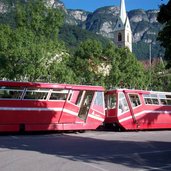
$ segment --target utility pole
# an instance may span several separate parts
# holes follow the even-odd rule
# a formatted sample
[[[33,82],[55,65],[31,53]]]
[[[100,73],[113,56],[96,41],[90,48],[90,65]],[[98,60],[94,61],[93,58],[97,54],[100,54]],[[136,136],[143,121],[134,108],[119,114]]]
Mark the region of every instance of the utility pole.
[[[149,59],[150,69],[152,64],[151,61],[152,63],[151,57],[152,59],[152,43],[150,41],[149,48]]]
[[[152,74],[152,40],[149,44],[149,60],[150,72],[149,70],[150,74],[150,83],[149,84],[151,89]]]

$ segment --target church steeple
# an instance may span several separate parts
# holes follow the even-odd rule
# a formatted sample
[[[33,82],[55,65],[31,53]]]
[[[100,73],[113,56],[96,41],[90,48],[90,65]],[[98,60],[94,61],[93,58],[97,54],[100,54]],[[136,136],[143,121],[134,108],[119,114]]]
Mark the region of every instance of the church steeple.
[[[128,47],[132,53],[132,33],[130,25],[129,19],[127,15],[125,4],[125,0],[121,0],[120,3],[120,13],[118,17],[118,19],[116,25],[114,29],[114,40],[115,44],[119,45],[117,46],[120,47]]]
[[[120,5],[120,19],[122,20],[123,24],[125,23],[127,15],[126,12],[125,1],[123,0],[121,0]]]

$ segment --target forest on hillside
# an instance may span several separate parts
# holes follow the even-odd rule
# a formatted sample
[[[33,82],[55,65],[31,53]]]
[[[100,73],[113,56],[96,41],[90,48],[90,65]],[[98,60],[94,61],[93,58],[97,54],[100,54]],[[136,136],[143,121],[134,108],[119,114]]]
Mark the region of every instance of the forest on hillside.
[[[118,49],[110,40],[94,34],[91,34],[84,30],[74,27],[70,27],[65,24],[65,14],[61,9],[49,7],[43,0],[38,0],[23,2],[22,0],[13,6],[6,4],[9,9],[0,15],[0,78],[4,80],[31,81],[53,82],[92,85],[101,85],[107,88],[116,87],[138,88],[142,89],[143,88],[158,90],[169,90],[171,78],[160,75],[163,71],[165,67],[165,63],[160,63],[156,66],[152,66],[149,68],[144,68],[143,64],[137,60],[136,56],[130,52],[127,48],[122,48]]]

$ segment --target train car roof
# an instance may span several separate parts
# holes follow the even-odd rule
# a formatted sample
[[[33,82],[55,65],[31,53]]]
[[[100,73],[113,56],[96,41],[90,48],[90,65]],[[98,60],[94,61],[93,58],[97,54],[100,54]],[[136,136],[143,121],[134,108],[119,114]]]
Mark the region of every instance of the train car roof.
[[[159,91],[145,90],[131,89],[110,89],[112,90],[107,90],[106,92],[107,94],[111,94],[113,92],[117,92],[115,93],[120,92],[132,93],[147,94],[167,94],[171,95],[171,92],[163,92]]]
[[[38,88],[51,88],[56,89],[54,88],[65,89],[82,90],[99,91],[103,91],[105,90],[104,87],[100,86],[85,85],[81,85],[67,84],[50,83],[38,82],[25,82],[9,81],[0,81],[0,86],[15,87],[30,87],[35,88],[33,87]]]

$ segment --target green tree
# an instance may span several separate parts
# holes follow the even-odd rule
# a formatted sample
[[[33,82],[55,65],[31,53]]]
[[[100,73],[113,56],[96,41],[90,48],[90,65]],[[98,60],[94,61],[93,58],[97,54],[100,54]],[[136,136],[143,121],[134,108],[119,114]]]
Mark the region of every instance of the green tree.
[[[50,81],[53,82],[64,83],[68,83],[72,84],[76,83],[76,78],[75,74],[71,68],[69,64],[70,64],[70,59],[71,61],[69,54],[64,55],[66,56],[62,56],[62,58],[58,58],[58,60],[57,60],[51,64],[48,71],[50,78],[49,82]],[[58,61],[61,60],[61,62]]]
[[[95,85],[102,84],[103,75],[102,73],[98,73],[98,66],[100,65],[102,53],[103,49],[101,44],[99,41],[92,39],[87,39],[86,41],[82,42],[76,51],[71,61],[71,66],[73,70],[77,77],[77,83],[82,84],[91,84]]]
[[[166,91],[166,83],[165,76],[163,76],[165,69],[164,71],[165,65],[161,62],[157,64],[152,67],[150,73],[151,71],[151,85],[153,89],[153,90],[162,91]]]
[[[81,43],[80,44],[79,48],[76,52],[76,56],[77,54],[80,58],[84,59],[88,58],[89,59],[91,58],[92,59],[100,57],[102,53],[102,44],[100,43],[101,42],[94,39],[87,39],[87,40]]]
[[[118,87],[137,88],[143,88],[146,86],[147,80],[145,73],[144,67],[143,66],[130,51],[126,48],[122,49],[124,48],[119,49],[114,47],[110,47],[110,52],[108,48],[107,51],[105,53],[107,52],[110,57],[111,63],[111,67],[109,75],[106,78],[106,83],[105,83],[107,87]]]
[[[162,91],[168,91],[169,93],[171,86],[171,72],[170,72],[171,70],[169,69],[165,70],[167,63],[160,60],[157,64],[153,65],[151,69],[151,82],[152,88],[153,90]]]
[[[167,5],[163,4],[160,6],[160,10],[158,14],[158,18],[157,16],[158,21],[162,24],[164,24],[164,25],[163,29],[159,32],[158,36],[158,40],[162,43],[161,44],[165,49],[165,59],[169,62],[168,65],[169,69],[171,66],[171,40],[169,34],[170,36],[171,30],[171,11],[170,13],[171,9],[171,0],[168,0],[170,1],[166,4]]]
[[[86,41],[88,39],[93,39],[97,40],[101,42],[103,47],[105,47],[110,41],[110,40],[100,35],[98,35],[84,29],[81,29],[80,27],[72,25],[66,24],[64,24],[60,30],[59,35],[59,39],[65,42],[66,46],[70,49],[71,53],[73,54],[81,42]]]
[[[120,57],[121,57],[119,53],[119,49],[114,46],[114,44],[110,43],[103,51],[103,53],[106,59],[106,66],[109,66],[105,68],[107,68],[108,69],[108,73],[105,78],[105,85],[107,88],[116,87],[118,86],[121,80],[121,71],[119,67],[120,63]]]
[[[100,46],[99,42],[95,40],[87,40],[80,45],[73,58],[72,64],[76,64],[72,66],[74,71],[76,74],[78,79],[78,83],[87,84],[102,85],[106,87],[107,88],[112,87],[116,87],[121,86],[121,81],[124,87],[130,87],[143,88],[145,87],[148,79],[147,78],[145,74],[145,70],[140,62],[138,62],[136,58],[127,48],[123,49],[119,49],[115,47],[113,43],[109,43],[105,48],[102,48],[102,46]]]
[[[63,70],[68,69],[67,64],[65,60],[68,60],[68,56],[65,49],[64,45],[58,40],[58,35],[59,29],[63,23],[63,14],[60,10],[49,7],[45,4],[43,0],[35,0],[24,2],[21,0],[16,3],[14,8],[10,12],[14,14],[15,23],[14,25],[8,24],[1,24],[0,27],[0,73],[1,78],[20,80],[26,79],[30,81],[43,80],[51,80],[55,81],[55,76],[52,74],[57,74],[57,68],[63,66]],[[63,80],[67,81],[68,78],[67,75],[65,80],[63,75]],[[54,69],[55,71],[51,70]]]

